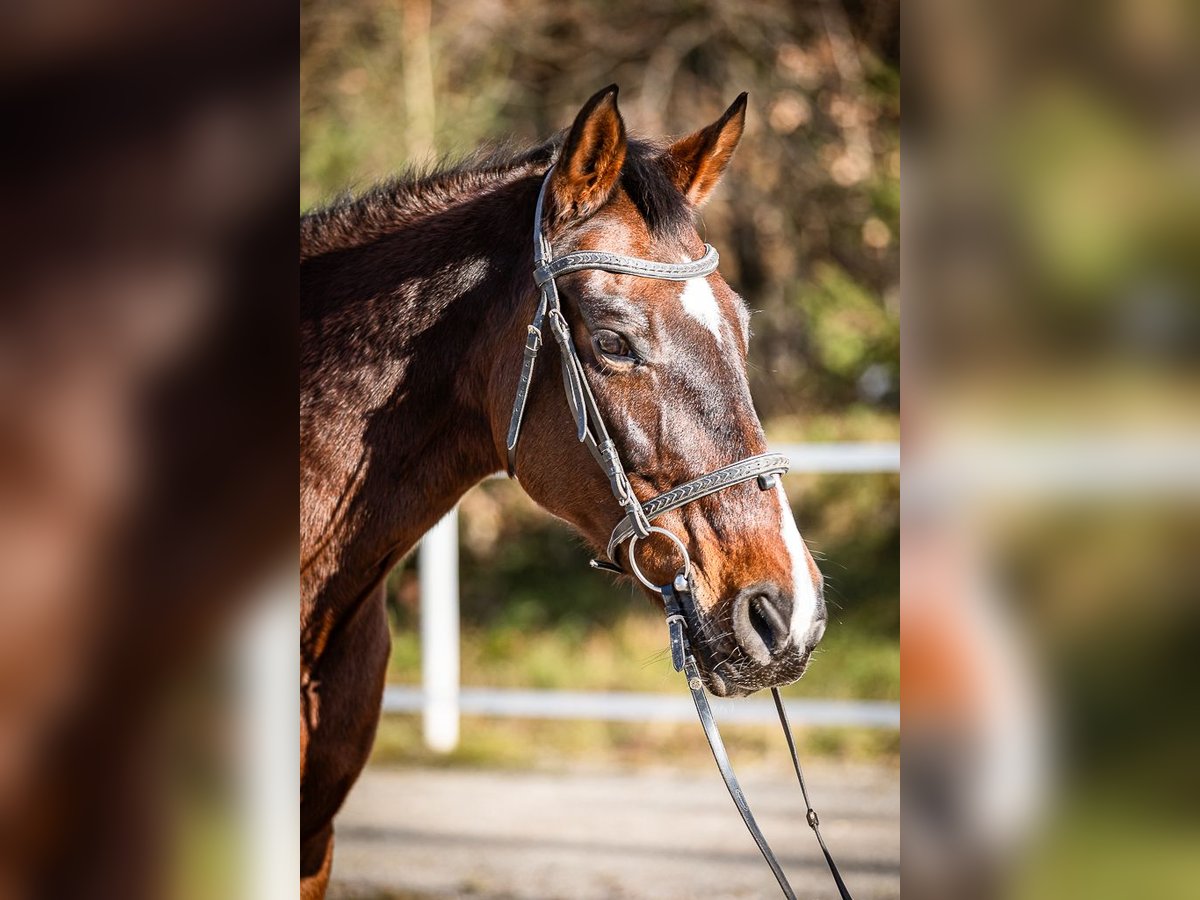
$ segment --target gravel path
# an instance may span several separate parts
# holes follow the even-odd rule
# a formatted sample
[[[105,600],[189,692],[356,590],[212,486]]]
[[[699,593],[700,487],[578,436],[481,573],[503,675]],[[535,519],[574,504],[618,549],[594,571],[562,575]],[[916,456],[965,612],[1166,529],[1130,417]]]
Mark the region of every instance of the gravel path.
[[[330,898],[477,898],[525,900],[616,898],[778,898],[774,880],[742,824],[717,772],[541,773],[464,770],[368,768],[336,822],[337,840]],[[806,769],[825,835],[857,900],[900,897],[899,775],[894,769],[861,765],[812,765]],[[801,898],[837,898],[816,842],[805,824],[798,788],[793,780],[751,772],[741,780],[757,816]]]

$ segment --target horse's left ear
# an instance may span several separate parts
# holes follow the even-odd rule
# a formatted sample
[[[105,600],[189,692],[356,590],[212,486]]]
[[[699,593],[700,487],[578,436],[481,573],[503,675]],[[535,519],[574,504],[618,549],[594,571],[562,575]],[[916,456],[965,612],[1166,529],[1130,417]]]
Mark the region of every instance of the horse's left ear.
[[[748,95],[744,91],[717,121],[672,144],[664,155],[670,174],[690,205],[699,207],[716,187],[743,133]]]

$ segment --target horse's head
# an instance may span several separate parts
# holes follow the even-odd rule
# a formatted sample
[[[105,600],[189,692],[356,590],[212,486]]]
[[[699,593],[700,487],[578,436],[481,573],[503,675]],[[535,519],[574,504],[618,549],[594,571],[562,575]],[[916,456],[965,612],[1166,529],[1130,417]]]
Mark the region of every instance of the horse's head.
[[[763,431],[752,402],[745,368],[750,319],[744,302],[717,273],[676,282],[591,270],[558,276],[557,283],[578,356],[637,496],[643,501],[743,458],[767,451]],[[798,679],[825,628],[822,577],[798,532],[782,486],[748,481],[682,507],[655,521],[681,539],[690,552],[699,620],[691,635],[708,688],[721,695],[737,695]],[[581,110],[562,145],[547,188],[546,232],[556,256],[591,249],[674,264],[699,258],[705,250],[692,215],[715,188],[743,132],[746,103],[744,94],[716,122],[666,147],[627,139],[612,87],[597,94]],[[539,363],[524,420],[515,469],[526,491],[543,506],[574,524],[600,549],[622,514],[601,471],[577,441],[564,397],[553,342],[546,340],[548,360]],[[654,534],[636,545],[637,563],[653,583],[668,584],[681,564],[680,552],[664,537]],[[506,370],[505,385],[515,383],[515,369]],[[618,556],[628,571],[628,544]],[[505,363],[520,363],[516,347]]]

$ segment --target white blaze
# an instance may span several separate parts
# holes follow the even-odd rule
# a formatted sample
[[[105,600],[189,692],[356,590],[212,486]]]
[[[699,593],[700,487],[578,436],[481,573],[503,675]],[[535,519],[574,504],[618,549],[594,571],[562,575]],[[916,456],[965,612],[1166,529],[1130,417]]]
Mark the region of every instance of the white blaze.
[[[775,488],[780,505],[780,531],[790,557],[793,586],[793,610],[791,624],[791,633],[794,641],[798,646],[805,639],[817,615],[817,595],[807,561],[806,549],[797,527],[783,487],[780,482]]]
[[[719,346],[722,342],[720,308],[706,277],[696,277],[686,280],[680,299],[686,313],[705,327],[715,336]]]

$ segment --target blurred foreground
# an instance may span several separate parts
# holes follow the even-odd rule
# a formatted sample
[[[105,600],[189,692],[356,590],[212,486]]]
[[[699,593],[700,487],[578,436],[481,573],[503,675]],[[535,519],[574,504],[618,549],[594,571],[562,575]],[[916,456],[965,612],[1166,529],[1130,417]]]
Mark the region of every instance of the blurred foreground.
[[[1197,694],[1200,639],[1200,375],[1200,253],[1200,168],[1195,5],[1178,2],[1011,4],[934,2],[905,8],[909,59],[904,172],[906,236],[904,355],[903,654],[905,889],[919,897],[1195,897],[1200,886]]]
[[[294,200],[296,160],[294,11],[276,4],[51,3],[7,4],[0,13],[0,102],[6,133],[0,155],[0,530],[0,898],[75,898],[264,895],[270,880],[248,881],[269,862],[265,845],[241,843],[252,829],[244,808],[273,795],[274,817],[260,815],[260,825],[292,837],[294,793],[241,779],[253,745],[238,728],[238,716],[270,680],[250,680],[234,647],[256,628],[246,611],[261,603],[270,575],[293,566],[296,529]],[[265,723],[283,721],[296,702],[294,686],[267,705]],[[289,658],[263,654],[285,675]]]

